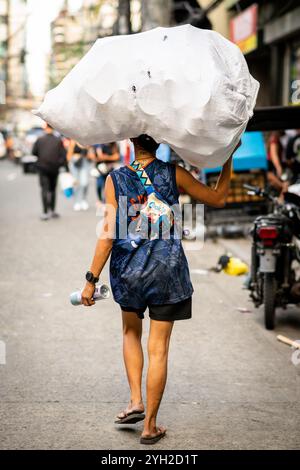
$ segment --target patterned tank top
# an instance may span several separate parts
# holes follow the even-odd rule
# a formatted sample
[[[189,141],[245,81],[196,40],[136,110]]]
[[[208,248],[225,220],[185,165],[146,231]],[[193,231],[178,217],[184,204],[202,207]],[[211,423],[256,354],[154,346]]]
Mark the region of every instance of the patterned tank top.
[[[116,220],[116,235],[113,245],[110,263],[110,279],[114,300],[122,306],[138,308],[150,305],[173,304],[189,298],[194,291],[190,280],[189,269],[178,231],[172,227],[167,238],[161,235],[155,239],[148,238],[136,243],[127,229],[135,223],[139,213],[137,209],[147,200],[147,194],[143,185],[135,171],[129,167],[125,166],[110,173],[115,189],[115,195],[118,205]],[[147,173],[156,191],[170,207],[178,207],[178,190],[176,184],[175,165],[156,159],[145,167]]]

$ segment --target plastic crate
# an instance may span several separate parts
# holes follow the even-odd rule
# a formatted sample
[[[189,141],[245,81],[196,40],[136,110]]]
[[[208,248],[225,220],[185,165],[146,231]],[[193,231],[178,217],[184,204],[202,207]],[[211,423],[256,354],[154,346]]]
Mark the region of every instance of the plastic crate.
[[[255,195],[251,195],[247,194],[247,190],[242,185],[247,184],[264,188],[266,184],[266,179],[265,172],[260,170],[252,170],[245,172],[239,172],[233,173],[232,178],[230,183],[230,187],[227,199],[226,208],[233,204],[236,206],[237,205],[248,203],[249,204],[264,200],[260,197]],[[206,175],[206,183],[211,187],[215,187],[219,176],[219,172],[215,174],[211,173]]]

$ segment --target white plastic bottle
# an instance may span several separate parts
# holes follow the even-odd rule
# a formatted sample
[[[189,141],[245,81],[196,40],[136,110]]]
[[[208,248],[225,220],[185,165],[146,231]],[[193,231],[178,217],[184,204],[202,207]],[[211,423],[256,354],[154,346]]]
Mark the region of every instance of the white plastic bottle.
[[[96,301],[104,299],[108,299],[110,296],[110,290],[108,286],[104,284],[100,284],[95,286],[95,292],[94,290],[93,300]],[[70,294],[70,301],[73,306],[77,306],[82,304],[82,290],[78,290]]]

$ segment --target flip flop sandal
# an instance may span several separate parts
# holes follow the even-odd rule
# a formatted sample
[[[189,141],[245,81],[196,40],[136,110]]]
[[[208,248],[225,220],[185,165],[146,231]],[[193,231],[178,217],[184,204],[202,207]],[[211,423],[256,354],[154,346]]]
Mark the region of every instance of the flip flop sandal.
[[[155,436],[151,437],[141,437],[140,439],[140,443],[143,444],[147,445],[151,445],[156,443],[166,435],[166,431],[162,431],[164,432],[161,432]]]
[[[115,424],[134,424],[140,421],[144,420],[145,416],[144,412],[140,411],[131,411],[133,412],[125,413],[124,411],[125,416],[122,418],[118,418],[115,422]]]

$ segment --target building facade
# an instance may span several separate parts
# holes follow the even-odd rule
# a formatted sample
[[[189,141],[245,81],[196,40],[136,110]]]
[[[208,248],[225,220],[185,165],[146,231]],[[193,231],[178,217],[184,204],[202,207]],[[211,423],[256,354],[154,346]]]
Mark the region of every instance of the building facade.
[[[12,104],[18,100],[26,98],[28,94],[28,83],[26,69],[26,33],[27,5],[26,0],[1,0],[0,3],[0,104]]]
[[[262,84],[258,98],[258,106],[299,104],[300,98],[300,7],[299,0],[291,0],[285,4],[278,0],[225,0],[221,1],[203,0],[191,0],[187,1],[175,0],[121,0],[84,0],[81,8],[74,16],[69,12],[67,0],[59,15],[52,24],[52,51],[50,67],[50,85],[54,86],[60,81],[83,55],[97,38],[119,33],[136,32],[160,25],[169,25],[189,23],[202,28],[210,28],[217,31],[237,44],[244,54],[251,72]]]
[[[26,29],[28,13],[27,10],[27,0],[11,0],[8,2],[9,26],[8,48],[7,85],[7,96],[8,102],[13,106],[18,106],[21,101],[28,98],[28,80],[26,66]]]
[[[77,62],[79,58],[83,53],[84,49],[83,36],[83,26],[79,17],[79,15],[70,13],[68,3],[66,0],[57,17],[51,24],[51,42],[52,46],[51,51],[49,73],[50,87],[56,86],[64,77],[68,72]]]
[[[34,106],[29,91],[26,58],[27,58],[26,45],[28,11],[27,8],[27,0],[0,0],[0,119],[2,128],[15,128],[22,119],[22,116],[27,115]]]
[[[50,59],[50,71],[49,75],[50,83],[50,87],[56,86],[89,49],[98,37],[102,37],[109,36],[116,33],[115,26],[117,19],[117,12],[118,2],[115,0],[109,0],[105,2],[98,0],[84,0],[81,8],[75,13],[70,12],[68,1],[65,1],[63,7],[56,18],[51,25],[51,33],[52,51]]]
[[[207,15],[208,18],[211,24],[211,28],[216,31],[223,35],[224,37],[229,38],[229,21],[230,15],[228,10],[224,1],[218,3]],[[209,8],[212,3],[212,0],[197,0],[200,5],[203,9]]]
[[[288,2],[284,2],[277,0],[254,1],[244,0],[228,0],[224,2],[229,13],[230,19],[230,39],[239,45],[244,53],[251,72],[262,84],[258,98],[258,106],[287,105],[295,105],[300,104],[300,5],[298,0],[292,0]]]
[[[9,33],[8,13],[8,9],[9,3],[5,0],[0,0],[0,109],[6,105],[6,95],[7,91],[6,90],[8,70],[7,71],[8,66],[8,62],[7,58],[8,54],[7,46],[8,46],[7,40]]]

